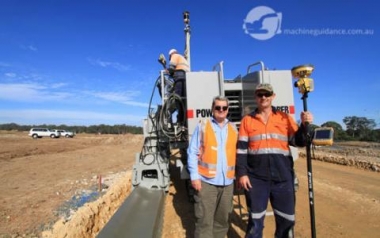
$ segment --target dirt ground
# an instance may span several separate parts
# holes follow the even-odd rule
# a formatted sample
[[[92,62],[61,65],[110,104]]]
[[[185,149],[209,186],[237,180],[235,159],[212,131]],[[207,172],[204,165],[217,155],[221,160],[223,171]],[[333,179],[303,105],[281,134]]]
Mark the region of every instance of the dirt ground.
[[[140,151],[143,141],[143,135],[92,135],[80,134],[71,139],[64,138],[54,139],[46,138],[35,140],[28,137],[26,132],[0,132],[0,237],[95,237],[130,192],[131,170],[135,160],[135,154]],[[325,148],[317,148],[315,152],[316,159],[312,163],[312,169],[316,233],[318,237],[380,237],[380,148],[378,144],[359,143],[361,144],[339,144],[340,150]],[[184,181],[179,179],[179,171],[173,166],[171,172],[171,186],[166,198],[163,237],[192,237],[194,228],[193,207],[188,201]],[[300,158],[294,163],[300,183],[300,188],[297,192],[295,237],[311,237],[307,166],[303,150]],[[235,207],[232,215],[231,228],[227,237],[243,237],[247,216],[243,196],[234,195]],[[274,227],[273,215],[268,207],[264,233],[264,237],[273,237]]]

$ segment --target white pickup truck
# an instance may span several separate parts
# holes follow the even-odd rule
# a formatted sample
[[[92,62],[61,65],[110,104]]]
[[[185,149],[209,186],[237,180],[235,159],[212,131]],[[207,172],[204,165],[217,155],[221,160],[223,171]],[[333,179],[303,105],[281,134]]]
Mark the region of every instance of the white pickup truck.
[[[75,133],[73,132],[60,129],[56,129],[60,134],[60,136],[68,138],[73,138],[75,135]]]
[[[30,136],[35,139],[45,137],[58,138],[60,137],[60,133],[56,130],[51,130],[47,128],[31,128],[29,132],[29,136]]]

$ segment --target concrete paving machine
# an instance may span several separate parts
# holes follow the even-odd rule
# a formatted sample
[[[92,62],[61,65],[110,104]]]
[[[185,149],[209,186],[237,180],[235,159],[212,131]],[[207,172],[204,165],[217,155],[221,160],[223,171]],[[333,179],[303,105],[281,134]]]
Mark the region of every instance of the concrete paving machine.
[[[295,111],[293,91],[292,70],[268,70],[262,61],[255,62],[247,66],[247,70],[244,74],[233,79],[225,79],[223,62],[219,62],[208,71],[191,71],[186,73],[186,97],[182,98],[174,92],[175,83],[168,73],[165,56],[161,54],[158,60],[163,67],[154,85],[147,117],[143,121],[144,144],[140,153],[136,154],[132,180],[133,191],[98,235],[97,238],[118,237],[158,237],[161,232],[165,197],[170,188],[170,165],[174,164],[180,172],[181,177],[187,184],[189,199],[192,199],[192,190],[187,169],[187,152],[188,143],[197,124],[202,119],[212,116],[211,102],[215,96],[226,96],[229,100],[229,110],[228,119],[239,128],[241,118],[256,108],[254,93],[256,86],[261,83],[271,83],[277,94],[272,104],[278,109],[294,116]],[[190,18],[188,12],[184,12],[184,17],[186,42],[184,55],[190,65]],[[155,106],[152,102],[157,91],[160,95],[160,101]],[[296,148],[291,147],[293,158],[297,159],[298,153]],[[174,119],[180,111],[183,118]],[[293,238],[293,232],[288,236]],[[305,85],[299,82],[298,86]],[[175,161],[170,159],[176,157]]]
[[[295,111],[293,91],[292,74],[291,70],[268,70],[261,60],[247,66],[247,71],[244,76],[239,76],[233,79],[225,79],[222,61],[212,67],[210,71],[191,71],[186,73],[186,98],[182,98],[174,93],[174,81],[166,71],[166,59],[162,53],[158,60],[164,66],[154,86],[150,104],[148,116],[143,122],[144,144],[141,152],[136,155],[136,160],[133,170],[133,176],[132,181],[133,187],[142,186],[152,190],[159,189],[168,191],[170,179],[169,168],[170,156],[174,151],[180,155],[175,164],[180,170],[182,179],[190,179],[186,167],[188,142],[199,120],[212,116],[211,103],[213,98],[219,95],[227,97],[230,102],[228,119],[239,127],[241,117],[255,109],[254,91],[256,86],[261,83],[270,83],[276,89],[276,97],[273,104],[278,109],[294,116]],[[184,13],[186,45],[184,55],[190,64],[190,23],[189,12]],[[162,100],[159,105],[151,105],[154,91],[159,91]],[[182,109],[184,117],[175,122],[173,114]],[[294,159],[298,156],[296,149],[292,147]]]

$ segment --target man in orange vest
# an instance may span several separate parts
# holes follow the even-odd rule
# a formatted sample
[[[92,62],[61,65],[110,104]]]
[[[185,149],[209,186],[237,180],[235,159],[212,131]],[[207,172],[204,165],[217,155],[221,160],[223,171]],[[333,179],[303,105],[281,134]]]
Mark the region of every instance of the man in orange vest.
[[[313,119],[311,112],[301,112],[301,119],[302,123],[299,128],[292,116],[277,110],[272,105],[272,101],[276,96],[270,84],[259,84],[256,88],[255,93],[255,97],[258,108],[249,114],[243,117],[240,125],[237,152],[237,161],[236,170],[238,181],[238,185],[244,189],[247,203],[250,213],[245,238],[261,238],[264,225],[264,220],[269,199],[275,216],[276,228],[274,237],[279,238],[288,238],[289,232],[295,224],[295,199],[294,180],[293,159],[290,150],[289,145],[298,146],[306,146],[305,125],[306,122],[311,123]]]
[[[238,132],[235,126],[226,118],[228,113],[229,102],[226,97],[218,96],[213,99],[212,106],[213,117],[202,120],[197,126],[192,135],[188,151],[188,169],[190,174],[191,184],[195,191],[194,198],[194,209],[196,220],[194,237],[198,238],[205,237],[224,238],[228,232],[229,226],[229,216],[232,211],[233,199],[233,183],[235,176],[236,152],[236,145],[238,137]]]

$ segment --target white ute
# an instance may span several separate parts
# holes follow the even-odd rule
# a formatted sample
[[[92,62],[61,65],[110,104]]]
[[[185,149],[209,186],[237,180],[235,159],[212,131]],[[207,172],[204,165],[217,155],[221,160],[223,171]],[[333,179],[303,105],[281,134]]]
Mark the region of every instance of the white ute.
[[[55,138],[59,138],[60,137],[60,133],[56,130],[50,130],[47,128],[31,128],[29,132],[29,136],[30,136],[34,139],[45,137]]]
[[[57,130],[60,134],[62,137],[71,138],[72,138],[76,135],[75,134],[74,132],[58,129]]]

